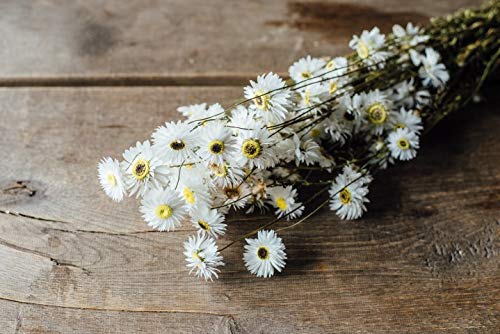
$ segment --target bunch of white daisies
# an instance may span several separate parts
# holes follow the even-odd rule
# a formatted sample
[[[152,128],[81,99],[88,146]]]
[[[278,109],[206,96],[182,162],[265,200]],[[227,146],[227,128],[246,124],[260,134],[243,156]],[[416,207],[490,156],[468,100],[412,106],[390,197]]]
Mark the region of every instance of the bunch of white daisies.
[[[286,256],[284,243],[276,232],[267,228],[279,221],[295,219],[302,215],[309,200],[303,204],[299,198],[299,192],[308,187],[327,187],[329,198],[326,203],[342,219],[358,219],[367,209],[369,187],[372,177],[369,172],[384,168],[398,160],[410,160],[416,156],[423,127],[421,112],[430,101],[433,94],[445,85],[450,78],[438,52],[427,44],[429,37],[419,28],[409,23],[406,28],[396,25],[388,38],[376,28],[353,37],[349,45],[355,52],[348,57],[322,58],[304,57],[289,67],[289,82],[272,73],[261,75],[244,88],[245,101],[227,108],[217,105],[198,104],[177,108],[186,120],[166,123],[155,130],[150,139],[136,144],[125,151],[121,161],[106,157],[98,165],[99,179],[104,190],[114,201],[121,201],[126,195],[140,198],[140,211],[148,225],[160,231],[171,231],[188,221],[199,231],[187,240],[184,246],[187,265],[195,275],[207,279],[218,277],[219,267],[225,265],[215,240],[226,233],[225,216],[234,209],[248,212],[273,210],[278,219],[245,236],[257,235],[256,239],[246,238],[243,259],[248,270],[259,277],[269,277],[284,268]]]

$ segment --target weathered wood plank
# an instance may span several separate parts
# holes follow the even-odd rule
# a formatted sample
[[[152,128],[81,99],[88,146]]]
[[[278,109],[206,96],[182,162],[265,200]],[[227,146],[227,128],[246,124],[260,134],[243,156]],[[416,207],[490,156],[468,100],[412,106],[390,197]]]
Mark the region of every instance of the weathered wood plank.
[[[481,0],[437,1],[432,0],[404,2],[398,0],[314,1],[297,0],[228,2],[223,0],[190,0],[106,1],[90,0],[69,2],[57,0],[32,1],[26,0],[8,0],[0,2],[0,85],[122,85],[225,84],[239,83],[266,71],[286,72],[288,66],[298,58],[308,54],[319,56],[342,54],[347,51],[347,43],[353,34],[376,25],[388,32],[393,23],[422,22],[433,16],[446,14],[462,7],[480,4]]]
[[[209,100],[230,101],[241,94],[240,89],[220,88],[51,88],[25,89],[0,89],[0,137],[2,169],[0,180],[0,297],[0,323],[23,332],[102,332],[104,328],[119,328],[126,332],[142,331],[203,332],[224,331],[257,333],[392,332],[494,332],[500,324],[500,273],[498,252],[500,227],[500,150],[498,98],[489,94],[489,103],[468,108],[440,124],[425,141],[417,160],[379,174],[372,189],[370,211],[363,220],[347,223],[338,221],[329,211],[323,211],[303,226],[282,232],[290,259],[285,272],[269,280],[256,279],[247,273],[242,264],[240,247],[231,248],[224,254],[227,265],[220,281],[205,283],[187,275],[180,246],[193,229],[186,224],[179,232],[163,233],[150,231],[141,220],[134,199],[121,204],[112,203],[100,192],[96,176],[96,163],[103,154],[118,154],[136,140],[146,138],[153,128],[165,120],[177,117],[174,112],[176,105]],[[229,240],[269,220],[265,217],[239,216],[231,218]],[[7,210],[24,215],[6,214]]]

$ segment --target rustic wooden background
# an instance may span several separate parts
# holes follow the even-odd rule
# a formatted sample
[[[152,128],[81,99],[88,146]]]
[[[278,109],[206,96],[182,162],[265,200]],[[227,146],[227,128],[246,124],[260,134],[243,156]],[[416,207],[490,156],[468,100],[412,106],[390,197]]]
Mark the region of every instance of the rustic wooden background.
[[[492,83],[481,102],[449,117],[424,140],[418,159],[381,173],[372,187],[370,211],[361,221],[341,222],[327,209],[296,229],[282,232],[290,259],[284,273],[267,280],[254,278],[245,270],[238,246],[224,255],[228,264],[219,280],[208,284],[187,275],[180,245],[194,230],[187,224],[177,232],[161,233],[150,230],[140,218],[135,199],[116,206],[99,189],[95,166],[102,155],[118,155],[133,142],[147,138],[153,129],[164,121],[177,118],[176,106],[200,102],[228,102],[240,97],[246,80],[269,70],[285,73],[289,64],[303,55],[333,55],[347,52],[346,45],[352,34],[379,24],[386,32],[393,23],[425,22],[429,17],[449,13],[461,7],[477,4],[477,0],[371,1],[231,1],[215,0],[121,1],[5,0],[0,2],[0,333],[390,333],[498,333],[500,325],[500,272],[499,263],[500,203],[500,127],[498,85]],[[230,239],[267,221],[269,217],[240,216],[230,219]]]

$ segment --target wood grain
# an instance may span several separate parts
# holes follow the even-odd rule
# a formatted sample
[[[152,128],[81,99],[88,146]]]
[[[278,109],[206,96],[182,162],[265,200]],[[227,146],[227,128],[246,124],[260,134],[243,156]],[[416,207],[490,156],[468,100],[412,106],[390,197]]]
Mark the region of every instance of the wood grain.
[[[323,333],[327,332],[394,333],[411,332],[494,333],[500,324],[499,246],[500,220],[500,146],[498,100],[491,91],[485,103],[465,109],[438,126],[425,140],[416,160],[379,174],[371,190],[370,212],[361,220],[348,223],[339,221],[329,210],[322,211],[305,225],[282,232],[290,260],[284,273],[269,280],[256,279],[246,272],[241,259],[241,245],[224,253],[227,264],[220,281],[205,283],[187,275],[180,246],[193,229],[186,224],[173,234],[149,231],[140,217],[134,199],[120,204],[111,203],[100,191],[96,178],[96,163],[103,154],[117,155],[136,140],[144,139],[163,121],[176,118],[175,107],[180,104],[214,100],[231,101],[241,94],[240,88],[137,88],[21,88],[0,90],[1,148],[2,173],[0,177],[0,303],[0,323],[10,330],[29,333],[44,332],[144,332]],[[235,216],[230,219],[230,233],[223,243],[266,222],[271,217]]]
[[[394,23],[425,22],[430,17],[449,13],[461,7],[480,4],[481,0],[437,1],[430,0],[406,2],[397,0],[313,1],[301,0],[257,1],[193,0],[187,1],[171,0],[113,1],[85,0],[78,1],[44,0],[5,0],[0,3],[0,86],[118,85],[217,85],[240,84],[260,73],[271,71],[284,73],[293,61],[308,54],[319,56],[340,55],[347,51],[347,43],[353,35],[377,25],[387,32]]]

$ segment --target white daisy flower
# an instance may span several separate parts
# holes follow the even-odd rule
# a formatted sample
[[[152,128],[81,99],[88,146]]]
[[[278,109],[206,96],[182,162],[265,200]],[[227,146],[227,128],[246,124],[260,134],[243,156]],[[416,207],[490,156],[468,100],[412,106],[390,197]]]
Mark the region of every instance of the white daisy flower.
[[[242,105],[238,105],[236,108],[231,111],[230,120],[228,127],[232,129],[234,134],[238,135],[241,130],[252,130],[264,127],[266,125],[261,122],[256,120],[257,116],[255,110],[251,110]]]
[[[392,110],[393,106],[392,102],[385,93],[377,90],[362,94],[363,104],[362,108],[364,112],[364,118],[369,125],[369,130],[373,133],[379,135],[386,129],[391,128],[394,116]]]
[[[401,160],[410,160],[414,158],[417,154],[417,150],[419,147],[419,139],[417,134],[408,128],[398,128],[398,129],[390,133],[388,137],[388,143],[387,145],[391,152],[392,157]]]
[[[199,233],[195,236],[190,236],[184,244],[184,255],[186,256],[187,266],[190,270],[190,274],[194,271],[196,277],[202,277],[206,280],[213,280],[213,277],[218,278],[219,267],[224,265],[222,256],[220,254],[214,239],[205,233]]]
[[[401,108],[399,112],[395,114],[395,118],[394,123],[395,121],[394,129],[403,128],[407,128],[411,131],[417,134],[423,129],[422,121],[421,117],[417,115],[414,111],[410,110],[408,111],[403,108]]]
[[[293,219],[302,215],[304,208],[300,202],[296,202],[297,191],[290,186],[284,187],[278,186],[276,187],[271,187],[267,188],[267,193],[269,196],[269,200],[272,205],[276,208],[276,215],[280,218],[285,215],[287,220]]]
[[[397,40],[408,48],[413,47],[420,43],[422,43],[428,40],[429,36],[423,34],[424,30],[418,27],[419,26],[415,26],[410,22],[408,22],[406,28],[404,28],[398,24],[394,25],[392,29],[393,33]]]
[[[258,76],[256,81],[250,81],[250,85],[244,88],[244,94],[246,99],[252,99],[253,103],[249,108],[256,111],[257,115],[267,124],[276,124],[282,122],[285,118],[288,112],[287,109],[290,103],[290,92],[288,89],[284,89],[286,83],[279,76],[271,72],[265,75]]]
[[[419,75],[422,80],[423,86],[431,86],[437,88],[442,87],[449,79],[449,75],[444,64],[440,63],[440,56],[438,52],[431,48],[425,48],[425,56],[421,54],[419,59],[422,65],[419,69]]]
[[[370,31],[364,30],[359,38],[356,34],[355,34],[349,44],[349,47],[356,51],[360,59],[367,65],[371,66],[376,64],[379,68],[383,68],[385,64],[385,60],[390,56],[390,52],[379,50],[384,46],[385,42],[385,35],[380,33],[379,27],[375,27]]]
[[[301,81],[312,78],[321,72],[326,63],[324,59],[318,58],[312,58],[309,54],[308,56],[300,59],[290,66],[289,71],[290,76],[295,83],[301,82]]]
[[[160,231],[168,231],[173,230],[181,224],[182,220],[186,218],[187,210],[184,203],[177,193],[167,188],[160,190],[153,190],[149,192],[141,202],[140,212],[143,214],[143,218],[151,227]]]
[[[168,167],[164,165],[162,161],[156,157],[151,146],[149,141],[142,142],[144,143],[137,142],[135,148],[134,146],[125,151],[123,154],[124,161],[121,162],[121,167],[125,172],[125,182],[130,192],[129,195],[131,196],[137,193],[137,197],[146,195],[144,194],[151,189],[160,189],[163,187],[168,185],[170,171]]]
[[[329,60],[325,65],[322,71],[321,72],[324,76],[324,78],[333,78],[344,75],[349,70],[347,58],[343,57],[336,57],[334,58]]]
[[[205,184],[204,184],[202,179],[196,178],[181,178],[178,185],[177,190],[187,206],[189,211],[191,212],[202,207],[208,207],[212,205],[212,199],[210,195],[209,190]]]
[[[298,99],[297,104],[298,108],[304,111],[313,111],[317,110],[322,107],[318,105],[325,101],[328,92],[326,86],[319,83],[315,83],[302,88],[298,92]]]
[[[238,145],[239,151],[236,161],[238,161],[241,166],[247,166],[252,169],[252,168],[256,167],[260,169],[265,169],[269,167],[272,167],[276,164],[277,160],[275,145],[276,143],[270,135],[269,130],[265,129],[259,129],[248,131],[241,131],[238,137]]]
[[[220,235],[226,234],[225,233],[227,225],[224,223],[224,216],[214,209],[210,209],[204,206],[196,209],[192,211],[191,217],[193,225],[200,231],[208,234],[215,238],[216,238]]]
[[[177,108],[177,111],[187,118],[189,120],[194,120],[199,118],[203,118],[207,110],[206,108],[207,104],[205,103],[201,103],[203,104],[197,104],[186,106],[182,106]]]
[[[312,139],[300,139],[295,133],[293,137],[294,145],[295,143],[293,153],[291,152],[289,153],[295,154],[295,160],[297,167],[302,163],[304,163],[308,166],[313,164],[321,160],[320,146],[317,142]]]
[[[330,209],[337,212],[336,213],[341,219],[350,220],[359,218],[367,210],[365,204],[370,201],[366,197],[369,191],[367,185],[371,181],[371,177],[364,176],[359,172],[355,171],[351,166],[344,166],[342,173],[337,176],[329,191],[330,197]]]
[[[241,209],[245,207],[248,203],[252,194],[251,190],[247,183],[243,182],[238,184],[228,186],[221,188],[215,190],[214,199],[214,207],[219,209],[219,211],[223,213],[227,213],[230,208]]]
[[[281,272],[285,265],[286,254],[284,245],[281,238],[278,237],[275,231],[271,230],[268,231],[262,230],[258,232],[257,239],[246,239],[247,245],[243,246],[245,250],[243,259],[247,268],[250,272],[258,277],[270,277],[274,275],[275,270]]]
[[[225,127],[223,123],[219,122],[212,122],[204,126],[199,133],[199,149],[197,152],[204,164],[209,165],[213,163],[217,164],[221,164],[233,157],[237,153],[236,140],[233,136],[232,132],[229,128]]]
[[[117,202],[121,201],[126,193],[125,186],[122,173],[119,162],[115,159],[107,157],[101,160],[98,165],[98,170],[99,178],[101,186],[107,195],[112,199]]]
[[[220,187],[226,187],[236,185],[240,183],[244,179],[245,173],[243,169],[237,166],[228,164],[227,162],[223,162],[219,164],[211,163],[208,167],[211,173],[213,184]]]
[[[167,164],[174,165],[178,165],[184,163],[196,162],[199,160],[194,152],[197,142],[197,138],[196,131],[193,131],[194,126],[190,125],[185,122],[178,121],[177,123],[172,122],[168,122],[163,126],[159,127],[152,135],[155,151]]]

